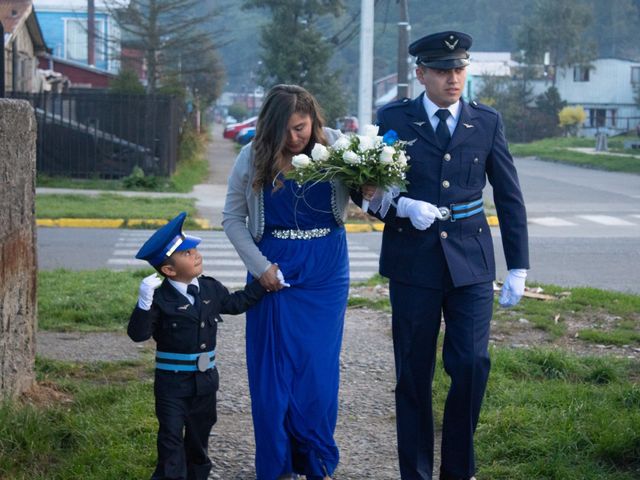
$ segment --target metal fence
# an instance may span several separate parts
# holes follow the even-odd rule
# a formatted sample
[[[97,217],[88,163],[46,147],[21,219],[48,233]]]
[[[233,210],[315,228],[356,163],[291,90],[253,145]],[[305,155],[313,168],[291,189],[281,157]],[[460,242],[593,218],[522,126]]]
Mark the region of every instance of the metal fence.
[[[37,172],[49,175],[82,178],[120,178],[130,174],[135,166],[141,167],[146,174],[169,176],[175,171],[178,152],[178,139],[182,116],[180,101],[168,96],[132,95],[121,95],[101,92],[64,93],[58,94],[46,93],[32,94],[15,92],[11,97],[28,100],[34,108],[38,125],[37,152]]]

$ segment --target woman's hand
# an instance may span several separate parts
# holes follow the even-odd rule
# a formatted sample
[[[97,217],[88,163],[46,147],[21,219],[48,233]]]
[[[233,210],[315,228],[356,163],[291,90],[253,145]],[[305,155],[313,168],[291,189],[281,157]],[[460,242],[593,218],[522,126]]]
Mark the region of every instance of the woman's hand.
[[[376,193],[377,187],[376,185],[375,185],[366,184],[361,187],[361,192],[364,200],[370,201]]]
[[[277,276],[277,273],[279,269],[278,264],[274,263],[259,277],[259,282],[268,292],[277,291],[284,288]]]

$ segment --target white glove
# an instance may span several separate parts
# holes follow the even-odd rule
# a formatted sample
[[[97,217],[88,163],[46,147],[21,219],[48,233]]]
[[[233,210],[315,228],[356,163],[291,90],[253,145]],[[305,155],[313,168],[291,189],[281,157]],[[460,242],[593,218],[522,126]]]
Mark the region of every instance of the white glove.
[[[525,285],[525,281],[527,274],[526,269],[510,269],[503,285],[500,296],[499,301],[500,306],[507,307],[515,306],[520,300],[524,293]]]
[[[286,287],[290,287],[290,284],[285,282],[285,280],[281,270],[278,269],[276,274],[277,276],[277,278],[282,286]]]
[[[400,217],[409,218],[413,226],[419,230],[425,230],[432,225],[436,218],[441,219],[443,218],[437,207],[427,202],[412,199],[405,197],[400,197],[397,203],[397,216]]]
[[[139,289],[138,306],[140,309],[148,311],[151,307],[155,290],[162,284],[162,280],[157,273],[153,273],[153,274],[146,277],[141,281]]]

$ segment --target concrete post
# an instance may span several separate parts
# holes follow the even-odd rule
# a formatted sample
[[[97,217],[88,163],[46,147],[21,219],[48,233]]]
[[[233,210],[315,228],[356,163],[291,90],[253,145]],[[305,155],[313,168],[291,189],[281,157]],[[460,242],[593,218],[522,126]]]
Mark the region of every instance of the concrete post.
[[[37,265],[36,261],[35,218],[36,123],[34,114],[29,102],[4,99],[0,99],[0,398],[14,398],[32,386],[35,378],[34,369],[36,348],[35,339],[37,324],[36,284]]]

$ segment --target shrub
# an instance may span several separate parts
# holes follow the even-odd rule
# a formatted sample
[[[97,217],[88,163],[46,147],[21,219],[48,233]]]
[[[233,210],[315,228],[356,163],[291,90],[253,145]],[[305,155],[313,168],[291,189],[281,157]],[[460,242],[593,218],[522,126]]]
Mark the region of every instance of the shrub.
[[[569,136],[574,136],[577,134],[578,128],[582,125],[586,118],[586,114],[582,106],[576,106],[572,107],[566,106],[558,113],[560,127],[564,129],[565,133]]]

